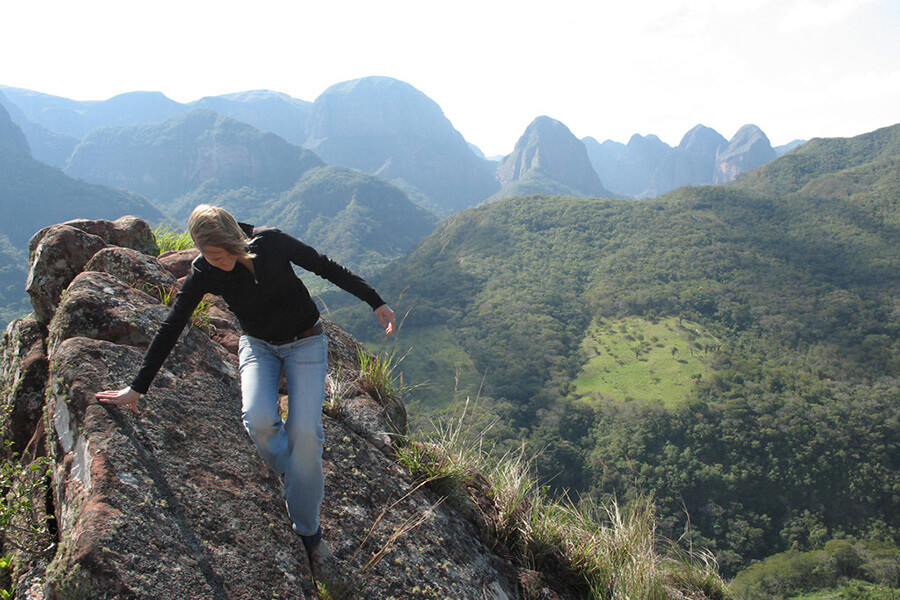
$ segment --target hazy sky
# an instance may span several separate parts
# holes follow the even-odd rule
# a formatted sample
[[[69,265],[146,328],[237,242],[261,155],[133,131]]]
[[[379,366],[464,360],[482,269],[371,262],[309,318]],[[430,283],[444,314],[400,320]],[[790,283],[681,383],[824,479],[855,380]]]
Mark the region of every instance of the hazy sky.
[[[101,100],[126,91],[155,90],[183,103],[205,96],[254,89],[273,89],[311,102],[331,84],[368,75],[386,75],[408,82],[436,101],[459,131],[489,155],[506,154],[534,117],[544,114],[562,121],[577,135],[627,142],[632,133],[655,134],[674,146],[691,126],[702,122],[729,138],[745,122],[760,125],[776,146],[796,138],[855,135],[900,121],[900,0],[693,0],[415,1],[155,0],[45,0],[38,2],[4,2],[0,30],[0,83],[81,100]]]

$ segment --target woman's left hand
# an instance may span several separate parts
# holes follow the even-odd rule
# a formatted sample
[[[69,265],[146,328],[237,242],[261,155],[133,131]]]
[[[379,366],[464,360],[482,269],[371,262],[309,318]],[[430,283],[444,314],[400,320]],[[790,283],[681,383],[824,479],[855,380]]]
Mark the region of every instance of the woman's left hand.
[[[395,329],[395,315],[393,310],[386,304],[383,304],[374,310],[375,315],[379,318],[381,324],[384,328],[387,335],[389,335],[393,333]]]

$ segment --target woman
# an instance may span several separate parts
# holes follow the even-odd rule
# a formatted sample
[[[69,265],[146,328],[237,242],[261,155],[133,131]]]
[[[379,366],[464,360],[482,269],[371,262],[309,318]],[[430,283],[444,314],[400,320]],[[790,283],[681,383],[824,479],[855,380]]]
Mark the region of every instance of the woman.
[[[218,207],[198,205],[189,218],[189,233],[202,256],[197,257],[172,307],[147,350],[140,371],[129,387],[96,393],[99,401],[129,407],[136,413],[138,403],[178,339],[196,306],[207,292],[221,296],[239,320],[243,331],[239,345],[243,423],[259,452],[272,469],[284,476],[286,506],[296,532],[301,536],[315,574],[327,569],[331,554],[321,538],[319,512],[324,492],[322,457],[324,438],[321,416],[327,367],[327,344],[317,307],[300,279],[294,274],[292,263],[313,272],[370,304],[388,335],[395,330],[395,314],[367,282],[304,243],[274,228],[256,228],[238,223],[230,213]],[[278,410],[278,389],[282,371],[286,377],[289,395],[287,420],[283,423]]]

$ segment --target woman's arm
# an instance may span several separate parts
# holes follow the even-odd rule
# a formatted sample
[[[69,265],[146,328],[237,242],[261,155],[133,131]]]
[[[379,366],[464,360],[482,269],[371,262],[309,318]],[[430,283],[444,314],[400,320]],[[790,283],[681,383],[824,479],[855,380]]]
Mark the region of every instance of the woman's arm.
[[[386,334],[390,335],[396,328],[394,312],[384,301],[369,283],[343,266],[320,253],[310,246],[288,234],[278,231],[278,242],[287,253],[288,259],[293,263],[324,278],[369,304],[372,308],[385,330]]]
[[[196,277],[196,273],[192,272],[184,282],[172,306],[145,353],[141,369],[129,387],[118,390],[108,390],[96,393],[98,401],[120,405],[127,405],[137,413],[137,401],[148,390],[153,379],[177,342],[180,335],[198,304],[206,292],[200,277]]]

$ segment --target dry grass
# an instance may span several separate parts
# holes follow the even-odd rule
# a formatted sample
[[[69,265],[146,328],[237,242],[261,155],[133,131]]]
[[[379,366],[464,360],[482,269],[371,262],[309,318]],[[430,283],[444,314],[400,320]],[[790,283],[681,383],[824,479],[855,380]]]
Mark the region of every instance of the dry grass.
[[[449,497],[470,494],[478,488],[491,504],[492,510],[483,511],[483,532],[488,543],[502,543],[514,553],[521,565],[552,573],[557,580],[598,600],[645,600],[718,599],[728,597],[727,587],[718,572],[714,558],[707,552],[696,553],[679,548],[677,544],[660,538],[657,533],[655,508],[650,500],[643,499],[623,507],[614,500],[603,506],[583,501],[577,505],[567,497],[552,498],[534,477],[524,447],[497,460],[491,459],[484,441],[485,427],[467,423],[468,404],[459,419],[434,424],[432,433],[416,436],[398,450],[398,461],[442,494]],[[473,484],[478,478],[482,474],[487,489]]]

